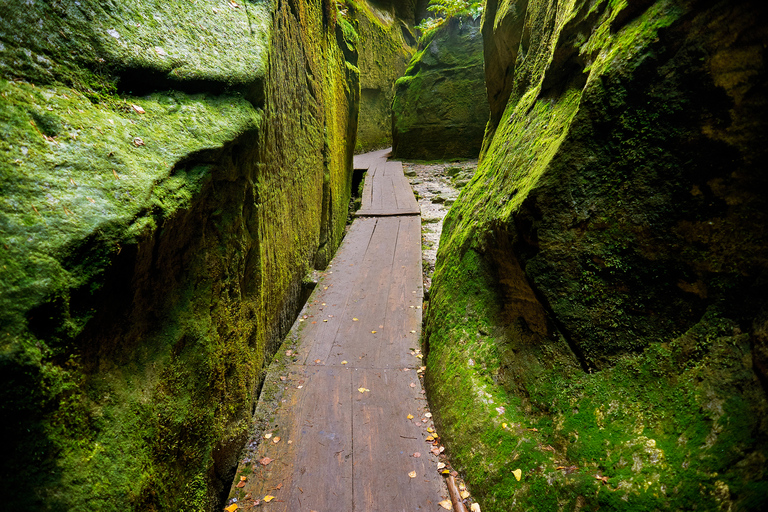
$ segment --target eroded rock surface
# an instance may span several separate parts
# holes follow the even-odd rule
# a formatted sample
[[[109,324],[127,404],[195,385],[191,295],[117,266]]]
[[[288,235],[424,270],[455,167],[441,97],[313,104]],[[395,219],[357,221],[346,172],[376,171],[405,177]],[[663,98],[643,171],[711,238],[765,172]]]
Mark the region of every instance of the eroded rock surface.
[[[261,368],[291,324],[303,297],[302,278],[311,267],[326,265],[341,238],[346,219],[359,89],[356,48],[338,22],[335,5],[314,0],[289,2],[201,0],[196,1],[46,2],[32,0],[5,10],[0,23],[0,189],[0,333],[2,491],[4,507],[49,510],[215,510],[230,483],[238,452],[248,433]]]
[[[488,117],[488,102],[484,85],[483,64],[483,41],[478,21],[474,21],[470,18],[451,18],[423,40],[403,76],[396,82],[392,113],[393,154],[398,158],[409,159],[424,159],[475,158],[479,154]]]
[[[356,153],[360,153],[392,146],[392,130],[391,107],[394,94],[394,82],[403,75],[415,50],[416,41],[412,32],[413,21],[412,2],[403,2],[390,4],[363,0],[359,2],[348,2],[347,7],[358,38],[361,97]]]
[[[428,391],[453,461],[461,467],[484,510],[688,509],[694,503],[702,509],[762,510],[768,495],[765,330],[768,265],[766,144],[768,114],[764,48],[768,38],[765,7],[760,2],[606,2],[530,0],[526,2],[489,2],[484,15],[485,60],[491,122],[477,173],[446,217],[427,315]]]

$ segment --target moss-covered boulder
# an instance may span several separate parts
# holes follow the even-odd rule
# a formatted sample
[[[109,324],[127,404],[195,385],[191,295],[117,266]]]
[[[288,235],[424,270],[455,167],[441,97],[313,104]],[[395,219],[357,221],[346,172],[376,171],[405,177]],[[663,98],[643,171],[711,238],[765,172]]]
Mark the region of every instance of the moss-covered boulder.
[[[391,131],[392,127],[391,112],[395,81],[403,75],[415,50],[416,41],[412,33],[413,14],[409,9],[411,2],[402,2],[398,4],[376,3],[365,0],[355,1],[349,0],[345,7],[352,23],[350,27],[358,37],[358,64],[360,71],[361,93],[356,152],[360,153],[391,146],[392,140]]]
[[[311,267],[325,265],[344,233],[359,92],[356,50],[337,22],[336,12],[313,0],[285,3],[253,1],[82,1],[74,2],[30,1],[3,14],[0,25],[0,433],[0,486],[4,508],[51,510],[215,510],[229,485],[239,450],[247,434],[261,370],[300,303],[303,277]]]
[[[428,394],[449,452],[485,510],[764,510],[768,497],[768,381],[766,352],[768,307],[768,181],[765,136],[768,131],[768,77],[763,56],[768,39],[766,9],[761,2],[529,0],[525,2],[489,2],[484,16],[485,58],[491,121],[479,169],[446,218],[426,319]]]
[[[428,159],[443,159],[457,157],[475,158],[479,154],[488,117],[488,104],[484,82],[483,65],[483,43],[479,23],[469,18],[451,18],[431,33],[421,43],[404,76],[396,82],[392,113],[393,152],[399,158]]]

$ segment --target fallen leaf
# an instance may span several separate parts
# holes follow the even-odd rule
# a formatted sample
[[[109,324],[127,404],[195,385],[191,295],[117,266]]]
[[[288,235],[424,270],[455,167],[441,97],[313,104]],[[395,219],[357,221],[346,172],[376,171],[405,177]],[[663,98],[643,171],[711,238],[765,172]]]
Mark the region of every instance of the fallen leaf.
[[[472,504],[470,507],[471,512],[481,512],[481,509],[479,504],[477,503],[472,503]]]
[[[414,452],[413,455],[414,458],[420,458],[421,456],[420,452]]]
[[[314,362],[317,364],[321,363],[321,360],[320,359],[316,359]]]
[[[240,507],[236,504],[232,504],[230,505],[224,509],[227,512],[233,512],[239,508]]]
[[[412,382],[411,384],[410,382],[410,387],[413,388],[417,387],[416,386],[416,384]]]
[[[442,469],[441,471],[440,469],[440,474],[444,476],[446,476],[450,474],[450,471],[447,469]]]
[[[507,429],[507,425],[508,427],[507,423],[502,423],[502,429]]]
[[[435,431],[432,427],[428,427],[427,430],[427,432],[432,433],[436,432]]]
[[[358,388],[358,390],[360,393],[364,393],[370,391],[369,389],[363,387],[359,387],[361,388]]]
[[[282,488],[283,484],[284,483],[279,483],[275,488],[275,490],[280,490]]]
[[[470,495],[470,493],[466,490],[461,490],[460,493],[460,497],[463,499],[467,499]]]
[[[421,359],[423,358],[423,354],[416,354],[416,358],[417,357]]]
[[[140,114],[144,114],[145,112],[145,110],[140,106],[133,104],[132,105],[133,110]]]
[[[434,437],[430,435],[431,436],[427,436],[425,440],[428,442],[430,442],[434,441]]]
[[[265,434],[264,437],[265,439],[269,439],[271,438],[273,434],[271,433],[267,433],[269,434]]]
[[[135,137],[133,140],[134,145],[138,147],[139,146],[145,146],[145,142],[139,137]]]
[[[515,477],[517,481],[519,481],[521,480],[522,472],[520,469],[515,469],[517,470],[513,470],[512,472]]]
[[[357,322],[358,320],[358,318],[353,318],[353,321]]]
[[[609,477],[605,476],[595,475],[595,478],[603,482],[603,484],[607,484],[608,482]]]
[[[411,478],[416,478],[417,474],[416,471],[412,471],[408,473],[408,476]]]
[[[372,334],[376,334],[378,332],[376,330],[372,330],[371,332]]]
[[[412,419],[415,417],[411,414],[408,414],[407,417],[407,419],[411,420]]]
[[[380,330],[382,327],[383,329],[383,325],[379,325]]]
[[[430,450],[433,455],[438,456],[439,456],[440,450],[439,452],[438,448],[433,448]]]
[[[440,501],[438,504],[443,508],[447,510],[452,510],[453,506],[451,501],[446,499],[447,500]]]
[[[241,481],[235,486],[238,488],[243,488],[246,484],[246,482],[245,481]]]
[[[323,322],[328,322],[328,320],[327,319],[323,319]]]
[[[240,476],[240,481],[245,481],[247,480],[247,476]]]
[[[437,469],[440,470],[446,467],[446,464],[442,462],[439,462],[437,465]]]
[[[348,363],[348,361],[344,360],[340,363],[343,365],[349,364]]]
[[[502,406],[498,407],[497,406],[496,411],[500,414],[504,414],[505,412],[505,408]]]
[[[430,418],[432,417],[432,414],[430,412],[426,412],[424,415],[425,417]]]
[[[281,438],[279,436],[277,437],[276,437],[271,441],[275,444],[279,443],[279,442]]]
[[[263,499],[264,502],[268,503],[275,498],[273,497],[275,496],[267,495],[266,495]]]
[[[411,330],[410,333],[416,333],[416,331],[415,330]]]
[[[290,356],[293,355],[293,350],[287,350],[285,354],[286,356]]]
[[[274,459],[268,457],[264,457],[258,461],[263,466],[265,466],[271,463]]]

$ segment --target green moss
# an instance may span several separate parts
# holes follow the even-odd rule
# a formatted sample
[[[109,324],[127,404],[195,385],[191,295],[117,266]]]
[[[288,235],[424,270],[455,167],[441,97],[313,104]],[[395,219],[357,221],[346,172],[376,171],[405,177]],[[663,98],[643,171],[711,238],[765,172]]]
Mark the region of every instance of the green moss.
[[[411,159],[458,158],[474,157],[479,153],[488,115],[484,83],[482,38],[477,23],[467,20],[453,19],[436,30],[433,35],[421,42],[405,73],[395,84],[395,95],[392,103],[393,121],[393,150],[398,157]]]
[[[737,53],[714,28],[720,11],[698,10],[663,1],[645,3],[535,1],[521,13],[519,4],[503,3],[485,13],[487,90],[496,97],[478,170],[446,217],[426,318],[428,392],[448,451],[484,510],[687,509],[692,502],[702,509],[761,509],[766,457],[764,375],[752,358],[765,303],[760,276],[765,270],[764,201],[757,195],[743,195],[742,185],[765,191],[765,184],[748,161],[764,159],[753,136],[732,140],[723,135],[702,135],[718,122],[754,123],[764,110],[742,111],[735,88],[726,93],[713,55]],[[727,26],[748,32],[755,12],[731,13]],[[492,48],[518,48],[507,68],[487,67],[505,62]],[[413,89],[422,70],[414,66],[402,84]],[[756,76],[766,76],[762,63],[742,58]],[[750,82],[754,95],[765,92],[756,82]],[[519,468],[523,475],[519,483],[510,472]]]

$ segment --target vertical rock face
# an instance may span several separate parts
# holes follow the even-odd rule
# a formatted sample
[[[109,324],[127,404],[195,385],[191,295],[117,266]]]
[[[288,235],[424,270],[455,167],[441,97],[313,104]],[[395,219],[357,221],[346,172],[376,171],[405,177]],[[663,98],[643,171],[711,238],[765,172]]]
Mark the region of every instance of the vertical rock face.
[[[717,509],[762,510],[767,494],[766,316],[768,312],[768,181],[765,136],[768,131],[768,79],[765,66],[766,10],[760,2],[648,1],[627,2],[489,1],[483,26],[490,121],[479,168],[446,219],[427,318],[428,384],[447,444],[486,510],[621,509]],[[522,469],[520,482],[511,472]]]
[[[413,13],[409,1],[401,4],[371,3],[364,0],[358,2],[348,2],[347,9],[354,26],[354,30],[358,37],[359,60],[361,91],[359,123],[357,135],[357,153],[388,147],[392,144],[391,127],[391,108],[394,91],[394,82],[403,75],[414,52],[416,42],[409,25],[413,26]]]
[[[488,103],[484,84],[483,65],[483,42],[478,22],[467,19],[451,18],[423,41],[403,77],[396,82],[392,111],[393,152],[398,158],[439,159],[458,157],[474,158],[479,154],[488,117]]]
[[[325,265],[341,238],[346,218],[359,93],[356,49],[339,25],[334,4],[300,0],[289,2],[162,1],[80,2],[27,2],[24,9],[7,9],[0,23],[0,197],[0,417],[3,503],[9,508],[31,507],[43,510],[214,510],[229,480],[248,429],[260,371],[299,304],[302,278],[314,265]]]

